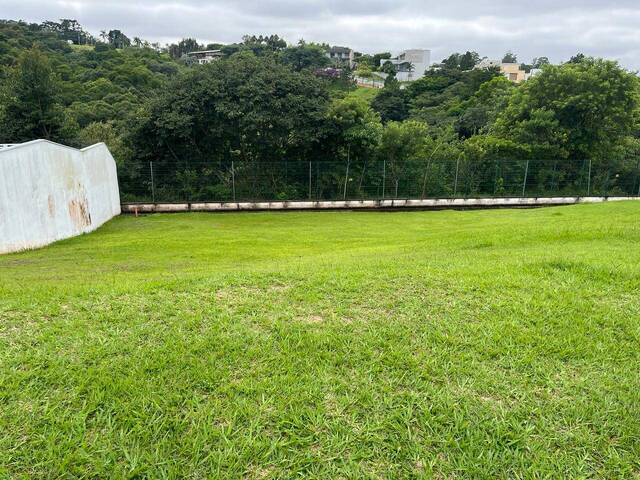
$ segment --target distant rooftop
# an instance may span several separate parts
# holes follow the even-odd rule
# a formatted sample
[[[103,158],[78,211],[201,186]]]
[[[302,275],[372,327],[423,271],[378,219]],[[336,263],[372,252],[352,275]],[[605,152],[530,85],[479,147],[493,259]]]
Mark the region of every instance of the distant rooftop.
[[[219,50],[210,50],[196,51],[188,52],[187,55],[197,55],[216,54],[223,54],[221,50],[217,49]]]

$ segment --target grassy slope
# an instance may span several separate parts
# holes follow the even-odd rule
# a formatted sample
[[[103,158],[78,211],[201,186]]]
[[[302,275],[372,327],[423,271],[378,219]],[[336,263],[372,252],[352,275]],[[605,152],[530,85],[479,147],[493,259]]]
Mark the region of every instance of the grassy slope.
[[[93,45],[80,45],[72,44],[71,47],[74,51],[90,51],[95,50],[95,46]]]
[[[376,97],[380,90],[376,88],[361,87],[357,87],[357,88],[350,92],[349,96],[360,98],[364,100],[369,103]]]
[[[62,242],[38,251],[0,257],[0,476],[179,477],[314,478],[499,477],[630,477],[640,475],[640,296],[640,202],[521,211],[375,213],[195,214],[117,218],[94,234]]]

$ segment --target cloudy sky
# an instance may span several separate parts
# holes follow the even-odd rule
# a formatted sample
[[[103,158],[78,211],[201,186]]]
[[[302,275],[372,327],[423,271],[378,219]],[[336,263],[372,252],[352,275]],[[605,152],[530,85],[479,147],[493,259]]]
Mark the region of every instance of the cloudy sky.
[[[46,19],[77,18],[92,34],[104,29],[119,28],[131,37],[136,36],[152,41],[169,42],[192,35],[202,42],[235,42],[244,34],[264,34],[277,33],[293,44],[299,39],[346,45],[363,52],[396,51],[406,48],[431,48],[434,59],[439,60],[452,51],[477,50],[481,55],[496,58],[508,50],[515,51],[523,62],[538,56],[547,56],[553,61],[565,60],[578,51],[591,55],[616,59],[629,69],[640,69],[640,0],[303,0],[4,0],[0,0],[0,17],[39,22]]]

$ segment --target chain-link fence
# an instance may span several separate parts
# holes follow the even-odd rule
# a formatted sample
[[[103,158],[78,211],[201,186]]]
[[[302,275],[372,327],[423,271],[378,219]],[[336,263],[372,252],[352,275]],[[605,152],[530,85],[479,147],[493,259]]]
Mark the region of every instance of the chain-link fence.
[[[359,162],[314,161],[310,162],[235,162],[211,164],[191,163],[178,170],[172,166],[149,162],[133,176],[121,176],[121,195],[124,202],[262,201],[285,200],[331,200],[480,197],[526,197],[640,195],[640,164],[637,160],[612,163],[591,161],[505,160],[473,162],[459,158],[445,161],[421,162],[397,162],[386,160]]]

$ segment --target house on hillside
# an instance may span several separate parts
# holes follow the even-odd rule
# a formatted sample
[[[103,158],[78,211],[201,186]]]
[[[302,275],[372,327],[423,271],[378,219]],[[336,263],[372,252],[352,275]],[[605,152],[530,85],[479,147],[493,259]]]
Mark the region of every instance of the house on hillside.
[[[202,64],[207,64],[220,59],[224,57],[224,54],[219,50],[206,50],[202,51],[196,51],[190,52],[186,54],[187,58],[195,63]]]
[[[338,66],[348,66],[353,69],[355,65],[355,54],[353,50],[347,47],[333,46],[326,52],[326,56],[332,61],[333,65]]]
[[[400,81],[412,81],[417,80],[423,77],[425,72],[429,68],[431,61],[431,51],[426,49],[410,49],[402,52],[395,58],[380,60],[380,67],[389,62],[396,67],[396,78]]]
[[[522,69],[520,64],[516,63],[505,63],[495,60],[484,59],[474,68],[481,69],[498,68],[503,75],[509,80],[515,83],[521,83],[527,80],[539,72],[539,70],[533,71],[529,73]]]

